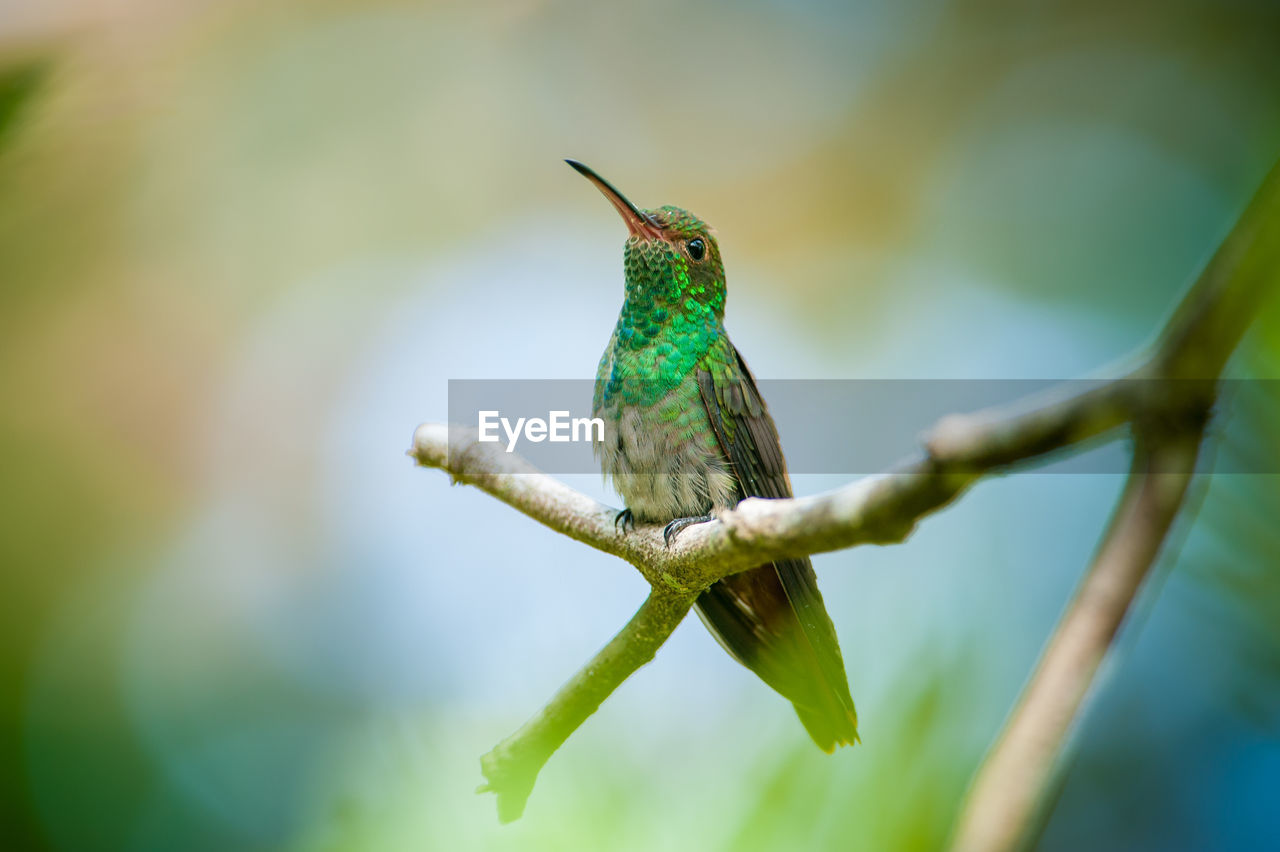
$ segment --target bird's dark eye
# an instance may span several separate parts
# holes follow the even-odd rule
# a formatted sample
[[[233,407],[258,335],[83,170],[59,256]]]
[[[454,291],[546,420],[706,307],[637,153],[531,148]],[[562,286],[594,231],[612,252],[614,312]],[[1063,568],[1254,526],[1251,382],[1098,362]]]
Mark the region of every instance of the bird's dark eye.
[[[705,254],[705,242],[700,238],[689,240],[686,247],[689,255],[694,261],[698,261],[702,260]]]

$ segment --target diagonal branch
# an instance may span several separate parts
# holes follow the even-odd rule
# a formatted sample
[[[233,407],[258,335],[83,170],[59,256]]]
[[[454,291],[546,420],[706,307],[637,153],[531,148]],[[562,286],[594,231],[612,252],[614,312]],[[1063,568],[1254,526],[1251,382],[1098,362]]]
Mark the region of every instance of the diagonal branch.
[[[1063,616],[1010,717],[972,783],[953,837],[955,852],[1002,852],[1028,847],[1043,826],[1064,759],[1064,747],[1093,685],[1093,680],[1184,503],[1216,393],[1217,380],[1253,318],[1274,293],[1280,272],[1280,165],[1271,171],[1244,214],[1174,313],[1143,373],[1156,376],[1178,393],[1186,404],[1176,409],[1140,408],[1134,413],[1135,450],[1130,475],[1094,561]]]
[[[554,752],[631,673],[650,661],[692,607],[696,596],[655,588],[638,611],[619,633],[561,688],[549,703],[518,730],[481,758],[482,771],[489,782],[477,791],[497,793],[500,822],[511,822],[520,816],[540,769]]]
[[[921,518],[946,505],[983,475],[1034,462],[1046,455],[1116,430],[1132,419],[1146,382],[1120,379],[1071,395],[1055,394],[1020,412],[998,409],[944,418],[933,430],[924,455],[890,473],[866,477],[838,489],[810,497],[771,500],[749,498],[711,522],[690,527],[669,548],[664,545],[659,526],[642,526],[626,536],[620,535],[614,523],[618,510],[600,503],[536,469],[518,455],[505,452],[498,444],[477,442],[473,431],[429,422],[416,429],[411,455],[422,465],[446,470],[455,482],[473,485],[552,529],[633,564],[652,585],[663,584],[700,591],[721,578],[776,559],[832,551],[867,543],[883,544],[903,542]]]
[[[657,527],[647,526],[621,536],[613,525],[617,511],[534,469],[521,458],[440,423],[419,426],[410,453],[420,465],[445,469],[455,481],[473,485],[552,529],[636,566],[654,590],[634,619],[527,724],[483,758],[482,766],[505,821],[519,815],[539,769],[554,751],[629,674],[649,659],[702,591],[717,580],[764,563],[866,544],[903,542],[921,519],[950,503],[982,477],[1042,462],[1049,454],[1078,451],[1087,443],[1120,437],[1128,425],[1139,440],[1130,482],[1088,578],[1057,631],[1010,723],[972,789],[957,837],[960,848],[1008,849],[1024,837],[1049,786],[1052,768],[1099,664],[1178,511],[1193,470],[1222,369],[1263,302],[1274,291],[1280,264],[1280,169],[1273,169],[1245,213],[1181,302],[1148,355],[1120,377],[1071,394],[1061,388],[1015,405],[944,418],[926,436],[923,455],[886,474],[868,477],[820,495],[782,500],[747,499],[712,522],[691,527],[668,550]]]
[[[657,526],[642,526],[626,536],[620,535],[614,523],[618,510],[600,503],[532,467],[524,459],[492,443],[479,443],[471,430],[430,423],[418,427],[410,453],[421,465],[446,469],[455,482],[473,485],[556,531],[632,563],[650,583],[700,591],[721,578],[778,559],[839,550],[862,544],[886,544],[904,542],[920,519],[945,506],[982,476],[1036,463],[1048,455],[1111,433],[1113,437],[1140,412],[1172,403],[1153,394],[1151,380],[1124,377],[1072,394],[1055,393],[1014,406],[943,418],[930,433],[922,457],[899,466],[894,472],[869,476],[832,491],[808,497],[770,500],[751,497],[711,522],[690,527],[668,549]]]
[[[1023,848],[1042,819],[1060,764],[1061,749],[1074,725],[1098,669],[1183,504],[1199,450],[1202,432],[1192,425],[1182,434],[1156,441],[1139,434],[1131,473],[1098,553],[1039,662],[1031,680],[971,786],[953,846],[954,852],[990,852]]]

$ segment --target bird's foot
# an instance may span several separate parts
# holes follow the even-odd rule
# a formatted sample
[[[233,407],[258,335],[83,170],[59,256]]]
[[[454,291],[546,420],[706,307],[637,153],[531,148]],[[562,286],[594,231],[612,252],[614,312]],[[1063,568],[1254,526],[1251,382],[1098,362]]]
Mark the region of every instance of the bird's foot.
[[[619,531],[626,533],[630,527],[631,531],[635,529],[635,522],[632,510],[625,508],[616,514],[615,519],[615,532]]]
[[[703,523],[715,520],[714,516],[710,514],[700,516],[686,517],[674,519],[664,527],[663,532],[664,543],[669,548],[671,543],[678,534],[687,527],[696,524]]]

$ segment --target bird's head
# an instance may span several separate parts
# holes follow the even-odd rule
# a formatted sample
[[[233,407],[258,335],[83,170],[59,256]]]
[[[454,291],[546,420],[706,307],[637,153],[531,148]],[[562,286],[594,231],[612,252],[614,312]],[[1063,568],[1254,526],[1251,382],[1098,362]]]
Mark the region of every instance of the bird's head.
[[[722,318],[725,298],[724,271],[719,249],[710,227],[696,216],[680,208],[665,206],[649,210],[639,209],[608,182],[584,164],[568,159],[568,164],[593,183],[617,209],[629,231],[624,253],[627,298],[649,302],[685,315],[709,313]]]

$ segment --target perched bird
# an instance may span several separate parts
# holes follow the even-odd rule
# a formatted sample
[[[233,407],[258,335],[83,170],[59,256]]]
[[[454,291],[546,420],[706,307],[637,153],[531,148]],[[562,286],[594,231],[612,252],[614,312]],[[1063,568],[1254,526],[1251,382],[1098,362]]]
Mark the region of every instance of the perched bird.
[[[687,525],[712,520],[712,512],[732,507],[746,497],[783,498],[793,496],[776,429],[749,370],[724,330],[725,276],[719,248],[707,224],[685,210],[670,206],[641,211],[586,165],[568,159],[567,163],[592,182],[619,211],[629,231],[624,252],[625,298],[616,327],[598,367],[593,404],[594,415],[605,421],[605,438],[595,449],[626,506],[617,519],[624,529],[635,523],[664,523],[667,543]],[[825,751],[857,741],[856,715],[835,630],[822,600],[809,558],[776,561],[720,580],[700,595],[696,607],[704,622],[728,653],[789,700],[815,743]]]

